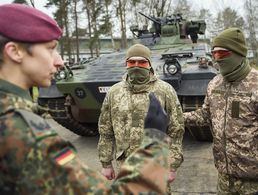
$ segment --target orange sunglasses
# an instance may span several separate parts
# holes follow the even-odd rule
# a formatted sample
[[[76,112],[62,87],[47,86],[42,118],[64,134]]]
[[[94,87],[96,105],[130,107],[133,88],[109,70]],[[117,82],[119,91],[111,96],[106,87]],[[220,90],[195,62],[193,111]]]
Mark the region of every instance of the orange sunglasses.
[[[130,59],[126,61],[127,65],[127,69],[128,68],[136,67],[137,65],[137,67],[148,68],[150,67],[149,62],[150,61],[144,60],[130,60]]]
[[[228,50],[212,50],[211,52],[214,59],[222,59],[228,57],[232,54],[232,52]]]

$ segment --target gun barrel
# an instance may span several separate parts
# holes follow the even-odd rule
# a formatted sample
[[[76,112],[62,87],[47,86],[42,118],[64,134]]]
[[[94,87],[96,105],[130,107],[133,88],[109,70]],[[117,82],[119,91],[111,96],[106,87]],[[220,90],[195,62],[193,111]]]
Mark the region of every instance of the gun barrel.
[[[161,25],[161,22],[150,16],[148,16],[142,13],[143,12],[137,12],[140,14],[150,20],[153,21],[153,22]]]

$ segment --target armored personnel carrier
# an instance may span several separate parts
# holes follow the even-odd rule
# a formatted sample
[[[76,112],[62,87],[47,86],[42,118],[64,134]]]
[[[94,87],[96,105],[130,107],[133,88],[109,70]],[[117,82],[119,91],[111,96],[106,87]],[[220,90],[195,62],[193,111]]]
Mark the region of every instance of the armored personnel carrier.
[[[176,91],[184,111],[191,111],[196,109],[202,105],[205,95],[208,82],[217,74],[217,70],[213,66],[209,53],[210,49],[209,45],[201,41],[197,42],[199,34],[205,34],[206,25],[203,20],[195,21],[187,21],[179,14],[167,17],[152,17],[139,13],[153,22],[150,29],[133,26],[130,29],[135,38],[135,42],[139,42],[149,47],[152,51],[152,65],[158,77],[172,85]],[[92,136],[98,134],[97,125],[98,119],[102,103],[107,92],[110,87],[121,80],[126,71],[125,64],[125,51],[103,55],[95,59],[86,61],[76,66],[67,66],[58,72],[56,78],[51,87],[40,89],[38,101],[40,105],[49,107],[50,113],[57,122],[79,135],[86,136]],[[209,127],[194,127],[188,130],[197,140],[204,141],[212,141],[212,135]]]

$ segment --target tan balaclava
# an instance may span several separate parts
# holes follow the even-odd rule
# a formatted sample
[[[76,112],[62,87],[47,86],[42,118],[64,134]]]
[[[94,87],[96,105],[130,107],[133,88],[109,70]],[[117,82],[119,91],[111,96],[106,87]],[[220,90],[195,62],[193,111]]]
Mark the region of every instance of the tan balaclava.
[[[222,59],[216,59],[214,60],[218,63],[220,70],[220,72],[225,79],[230,82],[239,81],[245,78],[250,71],[251,69],[248,62],[246,58],[247,52],[246,41],[243,33],[240,29],[236,28],[229,28],[220,33],[217,37],[215,37],[212,43],[212,48],[217,47],[221,47],[229,50],[233,52],[232,53],[229,57],[226,57]]]
[[[150,79],[151,70],[152,71],[153,71],[151,67],[147,68],[140,67],[134,66],[136,67],[127,68],[128,76],[128,81],[130,84],[137,85],[141,85],[147,83]],[[141,58],[148,60],[149,64],[151,65],[151,52],[150,49],[145,46],[141,44],[135,44],[128,49],[126,55],[126,61],[130,59]]]

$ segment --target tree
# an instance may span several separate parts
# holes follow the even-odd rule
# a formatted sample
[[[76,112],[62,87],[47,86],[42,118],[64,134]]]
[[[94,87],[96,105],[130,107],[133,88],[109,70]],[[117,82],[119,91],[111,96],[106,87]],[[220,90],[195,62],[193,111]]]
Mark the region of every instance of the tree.
[[[121,38],[121,48],[125,48],[127,47],[127,43],[126,26],[126,6],[128,1],[126,0],[118,0],[117,13],[117,14],[120,19]]]
[[[244,21],[243,17],[239,16],[237,12],[234,10],[228,7],[226,8],[222,11],[223,24],[224,28],[225,29],[231,27],[236,27],[243,28],[244,22]]]
[[[112,0],[106,0],[104,1],[105,13],[103,19],[104,23],[100,26],[100,33],[102,34],[106,34],[111,36],[112,44],[113,49],[115,49],[115,45],[113,37],[112,26],[112,24],[110,20],[111,16],[110,17],[109,7],[111,4]]]
[[[213,24],[213,19],[212,15],[208,9],[204,9],[204,8],[200,10],[199,15],[197,15],[197,19],[200,19],[205,20],[206,24],[206,31],[207,31],[211,34],[213,30],[212,28]]]
[[[247,0],[245,4],[245,7],[248,24],[247,22],[247,29],[246,27],[249,36],[248,37],[248,41],[250,45],[250,49],[252,50],[255,64],[258,65],[258,44],[256,36],[257,34],[258,26],[256,22],[258,19],[258,15],[257,17],[258,11],[258,5],[257,1]]]
[[[109,19],[109,17],[104,13],[103,15],[103,6],[108,6],[109,5],[105,5],[107,3],[105,0],[104,5],[102,4],[102,1],[90,0],[84,0],[84,8],[86,11],[87,18],[88,22],[88,28],[90,41],[89,42],[89,47],[91,54],[92,58],[93,56],[93,50],[95,49],[96,56],[99,56],[100,52],[99,49],[100,51],[99,37],[102,32],[100,31],[106,31],[106,29],[103,29],[106,27],[105,24]],[[105,19],[106,15],[108,17]],[[106,7],[105,10],[108,10]]]
[[[195,12],[191,10],[191,6],[189,4],[187,0],[177,0],[177,3],[175,3],[175,6],[174,10],[173,10],[175,14],[177,13],[181,13],[184,18],[188,20],[192,20],[191,19],[196,17],[196,12]]]
[[[150,5],[152,5],[152,10],[153,10],[152,14],[158,17],[164,17],[166,15],[166,11],[165,8],[171,7],[169,6],[165,6],[169,3],[167,2],[171,2],[171,0],[150,0]]]
[[[73,13],[74,15],[75,29],[76,45],[76,61],[79,62],[79,52],[80,54],[79,47],[79,41],[78,26],[78,14],[77,10],[78,0],[73,0]]]
[[[88,23],[88,35],[90,39],[91,39],[92,35],[92,27],[91,23],[92,17],[91,17],[93,9],[92,11],[92,1],[90,0],[85,0],[83,1],[84,5],[84,9],[86,10],[86,14]],[[91,57],[93,57],[93,44],[91,40],[90,42],[89,46]]]
[[[48,0],[48,1],[45,6],[45,7],[49,8],[50,7],[56,7],[56,9],[55,13],[53,13],[55,19],[61,28],[64,29],[64,34],[60,41],[59,40],[60,45],[61,55],[63,58],[66,51],[68,57],[69,63],[71,60],[71,47],[70,30],[69,19],[68,14],[69,4],[71,4],[71,0]]]
[[[218,12],[213,25],[214,33],[216,35],[220,32],[230,27],[237,27],[243,29],[244,24],[244,20],[243,17],[238,15],[237,11],[234,10],[229,7],[227,7],[220,11]]]
[[[30,2],[32,6],[32,7],[36,7],[35,6],[34,0],[30,0]]]
[[[212,37],[216,36],[217,34],[225,29],[224,24],[223,16],[221,12],[219,12],[214,20],[213,26]]]

